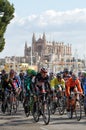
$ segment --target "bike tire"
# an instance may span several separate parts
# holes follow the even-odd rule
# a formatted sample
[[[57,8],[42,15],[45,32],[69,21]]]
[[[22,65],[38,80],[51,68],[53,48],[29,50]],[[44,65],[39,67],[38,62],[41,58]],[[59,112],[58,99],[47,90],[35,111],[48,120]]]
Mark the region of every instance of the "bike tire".
[[[7,111],[8,115],[11,115],[12,113],[12,104],[9,102],[7,102]]]
[[[30,105],[28,100],[27,102],[25,102],[24,106],[24,110],[26,117],[29,117],[30,113]]]
[[[81,102],[78,100],[77,99],[75,106],[75,113],[77,121],[80,121],[82,117],[82,113]]]
[[[58,105],[58,111],[60,115],[63,115],[65,110],[65,102],[63,98],[61,98],[63,97],[59,98]]]
[[[39,103],[37,102],[35,102],[33,106],[33,118],[35,122],[38,122],[39,120],[39,115],[40,117],[39,110]]]
[[[13,108],[13,112],[16,113],[17,111],[17,101],[16,101],[12,104]]]
[[[56,110],[57,107],[56,102],[51,101],[50,104],[50,110],[51,114],[55,114]]]
[[[50,110],[49,105],[46,101],[44,104],[43,102],[43,120],[46,125],[48,125],[50,121]]]

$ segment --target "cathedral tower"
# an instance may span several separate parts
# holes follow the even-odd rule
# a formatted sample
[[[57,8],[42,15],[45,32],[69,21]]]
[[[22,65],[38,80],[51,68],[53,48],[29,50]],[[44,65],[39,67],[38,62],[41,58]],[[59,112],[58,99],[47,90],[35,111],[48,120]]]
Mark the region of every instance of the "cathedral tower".
[[[36,48],[36,42],[35,33],[33,33],[32,40],[32,53],[34,53]]]

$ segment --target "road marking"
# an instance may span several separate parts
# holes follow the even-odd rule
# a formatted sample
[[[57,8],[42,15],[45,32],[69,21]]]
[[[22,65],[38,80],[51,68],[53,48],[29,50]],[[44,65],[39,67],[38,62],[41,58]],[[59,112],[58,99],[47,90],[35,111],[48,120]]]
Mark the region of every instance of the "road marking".
[[[39,128],[43,130],[48,130],[48,129],[41,127]]]

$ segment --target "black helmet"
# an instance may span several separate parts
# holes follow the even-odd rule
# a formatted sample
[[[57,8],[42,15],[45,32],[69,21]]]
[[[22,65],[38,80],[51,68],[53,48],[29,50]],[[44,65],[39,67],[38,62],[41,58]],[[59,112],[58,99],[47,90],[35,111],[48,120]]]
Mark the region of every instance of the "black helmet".
[[[63,72],[64,73],[68,74],[69,72],[69,71],[66,67]]]
[[[41,72],[47,73],[47,69],[44,67],[42,67],[41,70]]]
[[[70,71],[69,74],[72,75],[73,73],[73,71]]]
[[[61,74],[59,73],[57,73],[56,76],[58,78],[62,78]]]

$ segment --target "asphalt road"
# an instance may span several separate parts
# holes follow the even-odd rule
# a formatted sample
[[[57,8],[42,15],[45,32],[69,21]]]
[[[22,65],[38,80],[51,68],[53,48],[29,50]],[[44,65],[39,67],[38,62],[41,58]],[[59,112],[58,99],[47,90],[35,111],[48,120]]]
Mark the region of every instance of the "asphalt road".
[[[42,119],[42,117],[40,117],[40,119],[38,123],[35,123],[32,116],[31,115],[28,117],[25,116],[24,111],[22,107],[22,104],[20,104],[17,112],[14,116],[14,114],[10,115],[7,115],[7,113],[3,114],[0,109],[0,130],[86,130],[86,117],[84,116],[84,112],[82,118],[80,121],[77,121],[74,115],[73,119],[68,119],[67,114],[66,116],[66,111],[64,115],[59,115],[57,111],[55,114],[56,115],[51,115],[50,123],[47,125],[45,125]]]

